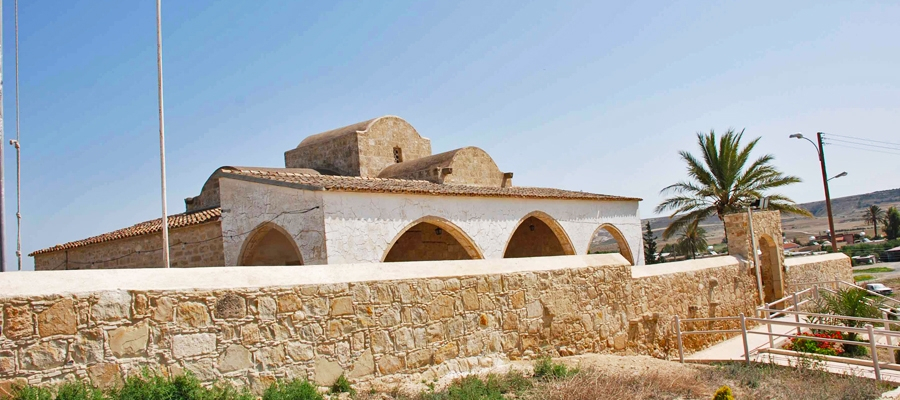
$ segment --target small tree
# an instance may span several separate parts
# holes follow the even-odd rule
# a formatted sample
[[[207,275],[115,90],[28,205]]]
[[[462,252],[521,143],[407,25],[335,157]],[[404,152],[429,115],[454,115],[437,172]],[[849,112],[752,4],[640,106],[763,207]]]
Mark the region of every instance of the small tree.
[[[695,222],[685,226],[678,241],[677,240],[676,247],[680,253],[686,255],[690,255],[691,259],[696,259],[696,254],[699,249],[705,249],[708,245],[706,238],[706,231]]]
[[[878,222],[882,221],[885,217],[885,212],[879,206],[875,205],[870,205],[866,210],[863,215],[865,222],[873,224],[874,230],[874,237],[877,238],[878,236]]]
[[[890,207],[887,211],[886,216],[884,220],[885,226],[884,230],[888,240],[895,240],[900,238],[900,211],[895,207]]]
[[[644,251],[645,259],[647,264],[655,264],[659,262],[656,255],[657,251],[657,247],[656,238],[651,228],[650,222],[648,221],[645,226],[646,230],[643,236],[644,246]]]

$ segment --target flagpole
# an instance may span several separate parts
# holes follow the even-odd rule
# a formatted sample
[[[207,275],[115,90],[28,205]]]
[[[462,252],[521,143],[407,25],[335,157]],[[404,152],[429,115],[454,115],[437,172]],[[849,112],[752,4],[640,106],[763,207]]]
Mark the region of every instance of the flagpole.
[[[6,265],[6,256],[5,215],[5,191],[3,166],[5,160],[4,155],[3,124],[2,77],[2,0],[0,0],[0,272],[4,272],[7,270]]]
[[[160,158],[161,172],[161,183],[162,217],[161,221],[162,233],[162,240],[163,260],[164,268],[170,268],[167,209],[166,186],[165,157],[164,118],[163,93],[162,45],[161,26],[161,0],[157,0],[157,50],[158,74],[159,123]]]

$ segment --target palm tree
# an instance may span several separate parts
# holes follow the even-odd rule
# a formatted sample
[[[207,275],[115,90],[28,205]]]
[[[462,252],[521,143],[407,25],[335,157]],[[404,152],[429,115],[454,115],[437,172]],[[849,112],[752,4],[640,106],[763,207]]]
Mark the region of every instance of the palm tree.
[[[703,249],[707,248],[708,244],[706,240],[706,231],[696,223],[691,223],[684,228],[679,239],[676,244],[676,246],[682,254],[690,255],[692,259],[696,259],[696,254],[698,249]]]
[[[878,236],[878,222],[884,220],[886,215],[883,209],[876,205],[870,205],[866,210],[863,216],[865,221],[873,224],[874,228],[874,237],[877,238]]]
[[[767,154],[757,159],[748,165],[750,155],[760,138],[755,139],[742,148],[740,143],[744,130],[738,133],[730,129],[718,139],[712,130],[707,134],[697,133],[697,141],[701,151],[702,161],[686,151],[679,152],[682,159],[687,163],[689,179],[666,187],[660,192],[674,194],[657,206],[655,211],[659,213],[674,211],[669,218],[675,218],[663,234],[663,238],[667,239],[690,224],[695,224],[715,214],[723,222],[725,214],[739,211],[769,190],[795,183],[802,182],[800,178],[793,176],[785,176],[772,165],[773,156]],[[812,216],[807,210],[797,207],[793,201],[787,197],[779,194],[769,194],[769,208],[789,213]]]

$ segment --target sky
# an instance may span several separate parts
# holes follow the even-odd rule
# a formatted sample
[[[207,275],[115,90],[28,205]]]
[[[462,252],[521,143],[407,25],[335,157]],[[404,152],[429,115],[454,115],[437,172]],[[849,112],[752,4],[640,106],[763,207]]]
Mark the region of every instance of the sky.
[[[184,198],[195,196],[214,169],[226,165],[283,167],[283,154],[306,136],[383,115],[400,115],[431,141],[434,153],[474,145],[489,152],[502,170],[515,172],[515,185],[552,187],[643,198],[639,213],[648,218],[662,198],[659,190],[686,177],[678,150],[696,151],[697,132],[745,130],[745,141],[761,136],[755,155],[773,154],[777,168],[804,181],[780,191],[801,203],[824,198],[816,150],[808,143],[787,137],[799,131],[813,138],[817,131],[881,142],[900,141],[900,3],[872,1],[634,2],[561,1],[555,2],[493,1],[426,2],[162,1],[168,213],[184,212]],[[128,226],[160,216],[160,194],[155,1],[118,1],[22,1],[19,11],[22,236],[24,253]],[[830,182],[833,198],[900,187],[900,151],[866,151],[831,145],[825,147],[830,176],[846,170],[848,176]],[[3,105],[5,138],[15,138],[14,2],[3,1]],[[16,222],[15,151],[5,144],[6,264],[15,270]],[[33,259],[25,256],[25,269],[32,269]]]

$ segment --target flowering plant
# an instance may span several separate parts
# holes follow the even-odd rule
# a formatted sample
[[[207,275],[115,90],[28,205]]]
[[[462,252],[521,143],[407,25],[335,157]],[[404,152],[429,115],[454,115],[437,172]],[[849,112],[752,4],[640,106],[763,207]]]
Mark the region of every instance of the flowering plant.
[[[842,355],[844,351],[841,345],[835,342],[811,340],[802,338],[792,338],[789,343],[785,344],[784,348],[788,350],[825,355],[838,356]],[[802,333],[801,336],[807,336],[825,339],[832,339],[843,340],[843,335],[839,332],[830,332],[828,333]]]

